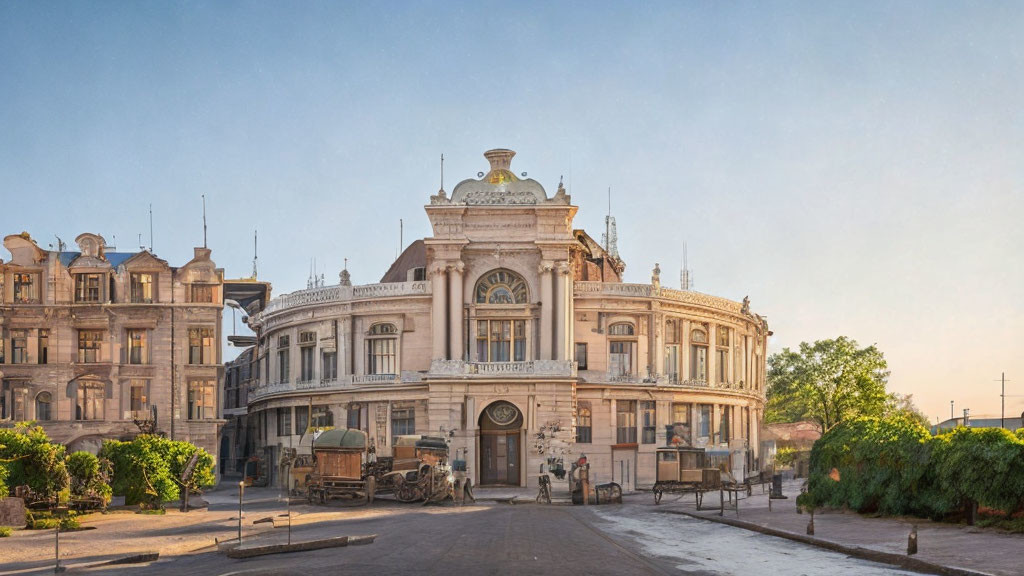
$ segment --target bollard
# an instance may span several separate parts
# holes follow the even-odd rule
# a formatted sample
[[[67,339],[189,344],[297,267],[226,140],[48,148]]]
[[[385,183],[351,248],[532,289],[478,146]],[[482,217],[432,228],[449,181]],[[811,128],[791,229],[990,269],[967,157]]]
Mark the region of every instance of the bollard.
[[[916,524],[914,524],[908,537],[907,554],[912,556],[918,552],[918,539],[917,528]]]
[[[241,548],[242,536],[242,527],[243,505],[244,480],[239,482],[239,502],[238,525],[238,544]]]
[[[813,510],[810,513],[810,520],[807,527],[806,533],[813,536],[815,534],[814,523],[814,515]]]

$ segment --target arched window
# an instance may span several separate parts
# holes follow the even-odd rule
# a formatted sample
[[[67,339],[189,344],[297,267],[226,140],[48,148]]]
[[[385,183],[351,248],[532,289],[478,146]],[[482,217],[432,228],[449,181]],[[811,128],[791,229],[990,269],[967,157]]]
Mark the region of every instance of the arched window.
[[[634,359],[636,348],[636,344],[634,325],[627,323],[617,323],[611,325],[608,330],[609,337],[612,338],[609,343],[609,370],[611,378],[629,377],[635,374]]]
[[[37,421],[49,421],[52,417],[51,415],[52,397],[49,392],[44,391],[37,394],[35,401],[35,412]]]
[[[100,420],[104,419],[104,412],[105,390],[102,382],[79,381],[78,385],[75,420]]]
[[[577,426],[576,443],[592,443],[592,411],[589,403],[580,402],[578,406],[577,415]]]
[[[524,279],[516,273],[505,269],[498,269],[488,273],[478,281],[474,292],[475,296],[474,300],[478,304],[524,304],[528,302],[528,296],[527,285]]]
[[[610,326],[609,329],[609,335],[616,336],[624,336],[626,335],[630,336],[634,335],[634,328],[632,324],[626,323],[618,323]]]
[[[394,324],[386,323],[380,323],[372,325],[367,334],[367,360],[366,373],[372,375],[392,375],[397,374],[397,329]]]
[[[700,329],[694,329],[691,333],[690,362],[690,379],[695,381],[706,382],[708,378],[707,369],[708,340],[706,331]]]

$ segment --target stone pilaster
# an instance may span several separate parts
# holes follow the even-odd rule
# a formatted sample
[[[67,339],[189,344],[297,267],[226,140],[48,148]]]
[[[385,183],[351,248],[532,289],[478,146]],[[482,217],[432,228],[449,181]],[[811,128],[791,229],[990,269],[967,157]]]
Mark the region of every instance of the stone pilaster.
[[[552,360],[552,330],[554,309],[554,301],[552,295],[552,281],[553,261],[542,261],[539,270],[541,312],[540,335],[540,360]]]
[[[464,332],[463,325],[463,313],[464,309],[463,296],[463,275],[464,265],[461,261],[448,266],[449,280],[449,326],[450,336],[449,357],[453,360],[463,360],[464,349],[463,336]]]
[[[438,261],[431,270],[432,294],[432,315],[431,320],[432,332],[432,359],[442,360],[447,358],[447,348],[446,327],[447,323],[446,310],[447,288],[446,266],[443,261]]]

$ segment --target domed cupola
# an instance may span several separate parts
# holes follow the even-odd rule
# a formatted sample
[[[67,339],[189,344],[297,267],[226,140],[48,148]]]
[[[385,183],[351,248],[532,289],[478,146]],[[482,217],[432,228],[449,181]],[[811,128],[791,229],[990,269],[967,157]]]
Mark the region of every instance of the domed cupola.
[[[451,198],[451,204],[486,205],[527,205],[547,202],[548,198],[544,189],[536,180],[525,178],[519,178],[510,169],[511,161],[516,152],[506,149],[492,149],[483,154],[490,164],[490,171],[485,175],[480,172],[481,179],[468,179],[461,182],[454,188]]]

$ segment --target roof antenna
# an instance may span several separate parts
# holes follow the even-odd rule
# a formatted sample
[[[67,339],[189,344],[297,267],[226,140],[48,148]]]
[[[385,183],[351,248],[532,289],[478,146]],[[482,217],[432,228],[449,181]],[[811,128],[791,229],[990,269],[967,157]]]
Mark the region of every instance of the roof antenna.
[[[152,254],[153,250],[153,216],[152,205],[150,202],[149,207],[150,233],[150,237],[149,250]]]
[[[254,252],[252,279],[257,279],[258,265],[258,231],[254,229]]]
[[[404,224],[402,219],[400,217],[400,236],[399,253],[401,253],[404,247],[404,242],[403,238],[404,232]]]
[[[611,189],[609,186],[608,191],[608,214],[606,217],[606,231],[603,235],[602,241],[604,245],[605,251],[608,256],[618,259],[619,255],[617,249],[617,233],[615,219],[611,214]]]
[[[203,244],[204,249],[207,248],[207,230],[206,213],[205,194],[202,195],[203,213],[203,235],[204,239]]]
[[[442,152],[440,159],[440,180],[441,186],[439,192],[444,192],[444,188],[443,184],[444,178],[444,157]]]
[[[141,237],[141,233],[138,233],[138,240],[140,252],[141,250],[145,250],[145,246],[142,242]]]
[[[684,241],[683,245],[682,264],[680,275],[680,288],[684,291],[689,291],[692,287],[692,282],[691,273],[688,267],[687,245]]]

